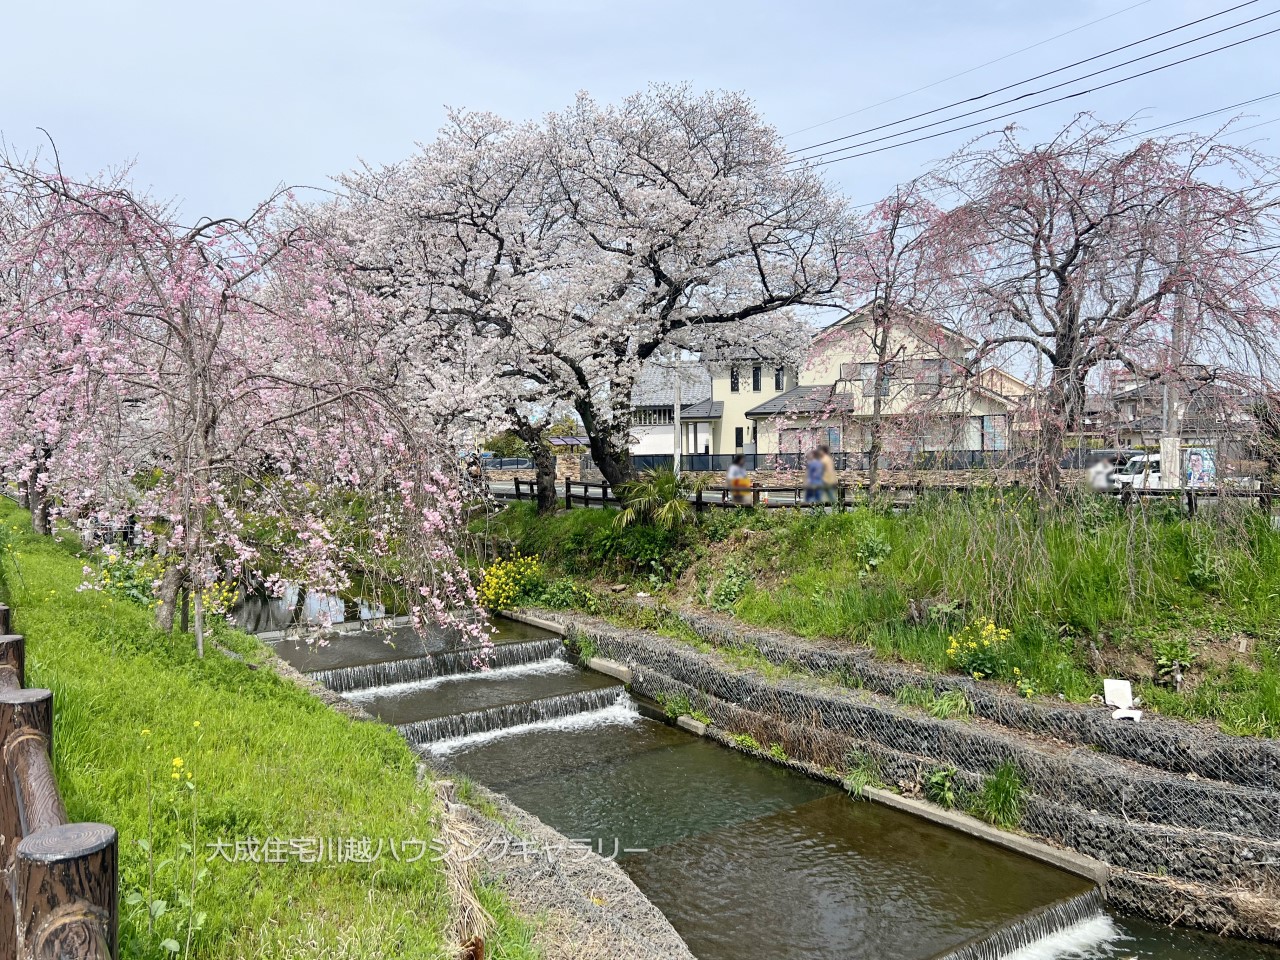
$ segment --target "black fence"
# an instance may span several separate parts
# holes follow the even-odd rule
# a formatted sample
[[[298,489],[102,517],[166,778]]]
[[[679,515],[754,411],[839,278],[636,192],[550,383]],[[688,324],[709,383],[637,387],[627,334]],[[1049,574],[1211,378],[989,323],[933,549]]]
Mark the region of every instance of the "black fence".
[[[1011,451],[925,451],[880,456],[879,465],[880,470],[910,469],[923,470],[1019,469],[1032,466],[1032,455]],[[743,454],[745,468],[749,471],[770,470],[804,470],[807,459],[807,453]],[[681,470],[693,473],[725,473],[735,458],[733,454],[687,454],[681,457]],[[839,452],[831,454],[837,470],[868,471],[870,466],[870,456],[864,452]],[[633,468],[638,472],[673,467],[674,457],[670,454],[632,455]],[[591,469],[593,465],[589,456],[583,456],[583,469]]]

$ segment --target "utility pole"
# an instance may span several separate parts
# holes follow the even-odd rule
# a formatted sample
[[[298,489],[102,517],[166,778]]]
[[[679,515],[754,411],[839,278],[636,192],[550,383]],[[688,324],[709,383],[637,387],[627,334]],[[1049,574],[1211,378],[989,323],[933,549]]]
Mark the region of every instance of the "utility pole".
[[[674,391],[673,418],[674,432],[673,465],[674,473],[678,478],[681,472],[682,440],[681,407],[682,403],[680,369],[678,361],[673,362],[672,368],[674,377]]]
[[[1162,396],[1162,432],[1160,446],[1162,487],[1178,487],[1181,482],[1181,417],[1179,383],[1184,364],[1185,314],[1185,298],[1182,279],[1179,275],[1179,282],[1174,292],[1174,307],[1171,321],[1170,342],[1165,359],[1165,372]],[[1176,244],[1176,264],[1180,275],[1183,269],[1186,210],[1184,199],[1179,198],[1179,233]]]

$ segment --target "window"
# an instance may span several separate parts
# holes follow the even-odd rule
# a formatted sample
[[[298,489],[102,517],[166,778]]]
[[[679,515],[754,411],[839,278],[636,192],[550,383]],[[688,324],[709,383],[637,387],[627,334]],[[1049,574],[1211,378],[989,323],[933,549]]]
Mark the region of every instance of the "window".
[[[633,424],[637,426],[646,426],[669,425],[674,423],[674,412],[672,408],[660,408],[656,409],[641,409],[633,412]]]
[[[735,427],[735,449],[740,451],[744,444],[744,428],[740,427]]]
[[[893,376],[895,364],[891,362],[887,362],[881,367],[878,381],[876,375],[877,363],[861,363],[862,396],[869,397],[877,394],[882,397],[889,397],[890,387],[890,382]]]
[[[781,391],[784,389],[785,375],[784,367],[775,367],[774,382],[774,389],[777,391]]]
[[[730,369],[730,390],[735,393],[740,391],[740,386],[739,371],[735,366]]]
[[[762,368],[758,365],[752,366],[752,388],[753,392],[760,392],[762,388]]]
[[[939,391],[941,386],[942,368],[942,361],[938,359],[927,359],[920,361],[919,372],[917,376],[915,392],[917,396],[936,395]]]
[[[839,376],[842,381],[856,381],[861,379],[860,364],[852,362],[840,363]]]

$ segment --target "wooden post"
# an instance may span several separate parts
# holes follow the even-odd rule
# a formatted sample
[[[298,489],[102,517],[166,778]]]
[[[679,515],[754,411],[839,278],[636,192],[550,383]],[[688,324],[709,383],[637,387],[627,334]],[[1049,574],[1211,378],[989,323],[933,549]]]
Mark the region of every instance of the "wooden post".
[[[705,508],[703,500],[703,489],[700,485],[695,492],[695,514],[704,512]]]
[[[566,476],[565,483],[565,506],[566,510],[572,510],[572,488],[571,490],[572,481]]]
[[[11,609],[6,605],[0,603],[0,635],[7,635],[11,633],[12,627]]]
[[[7,869],[12,862],[18,841],[24,836],[24,808],[23,799],[9,772],[8,758],[11,747],[33,740],[47,750],[51,742],[52,718],[52,694],[49,690],[29,689],[0,690],[0,752],[4,754],[3,775],[0,779],[0,869]],[[0,957],[10,958],[18,955],[13,906],[10,885],[0,885]]]
[[[845,512],[847,505],[847,486],[842,483],[838,485],[838,508],[841,512]]]
[[[25,682],[25,643],[23,635],[0,635],[0,690],[13,689],[21,689]]]
[[[759,506],[759,497],[760,491],[758,485],[752,483],[752,498],[751,503],[753,510]]]
[[[112,960],[117,954],[118,920],[118,838],[115,828],[98,822],[61,825],[33,833],[18,843],[11,882],[16,906],[16,926],[19,951],[6,956],[18,956],[22,960],[59,960],[73,956],[79,960]]]
[[[1197,492],[1193,489],[1189,488],[1186,492],[1186,496],[1188,515],[1192,520],[1196,516],[1198,504],[1198,499]]]

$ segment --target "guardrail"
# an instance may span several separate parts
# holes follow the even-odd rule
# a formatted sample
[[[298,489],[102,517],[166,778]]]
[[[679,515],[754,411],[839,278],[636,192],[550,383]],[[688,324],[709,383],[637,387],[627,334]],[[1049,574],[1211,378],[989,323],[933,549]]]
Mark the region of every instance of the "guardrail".
[[[118,836],[113,826],[96,823],[70,823],[55,780],[52,764],[53,696],[50,690],[25,688],[25,637],[12,633],[12,610],[0,604],[0,767],[5,782],[0,783],[0,866],[5,876],[0,902],[0,957],[21,960],[116,960],[118,936]]]

